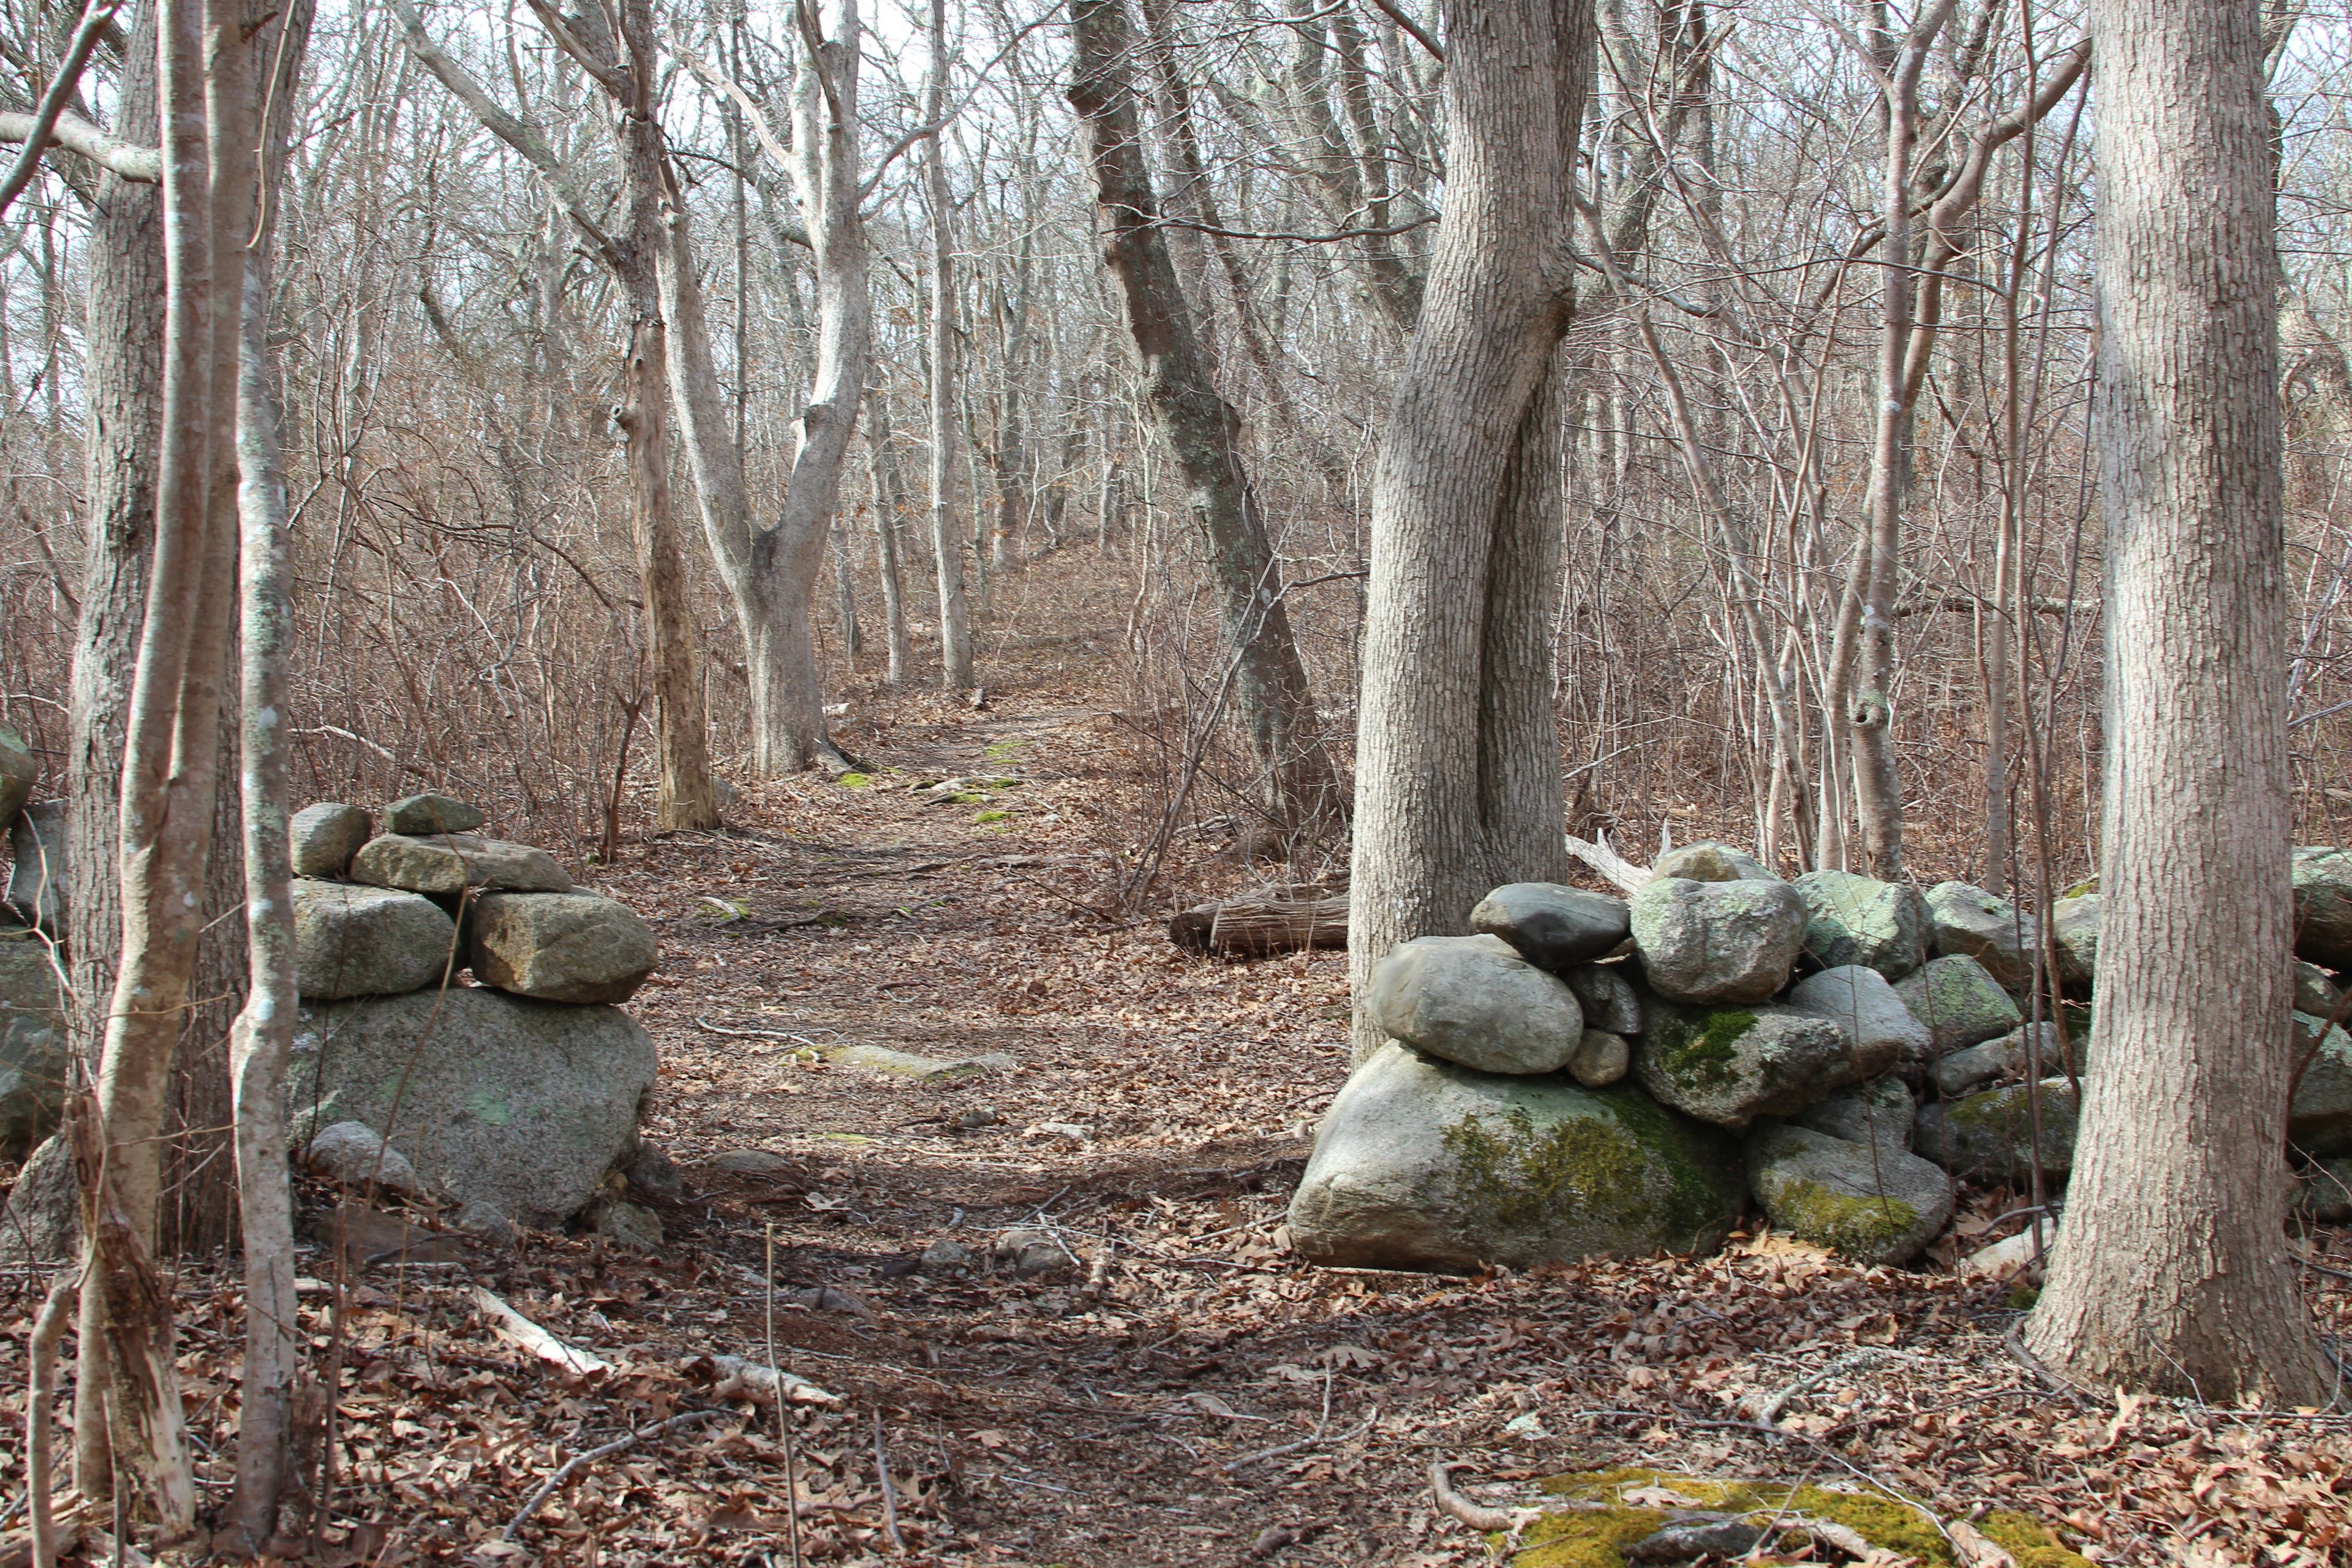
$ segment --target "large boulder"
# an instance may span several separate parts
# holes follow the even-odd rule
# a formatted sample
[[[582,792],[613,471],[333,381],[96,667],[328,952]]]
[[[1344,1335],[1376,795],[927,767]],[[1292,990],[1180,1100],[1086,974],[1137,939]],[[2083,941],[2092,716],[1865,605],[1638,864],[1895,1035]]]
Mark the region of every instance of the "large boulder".
[[[1910,1089],[1899,1079],[1887,1075],[1842,1090],[1790,1118],[1793,1124],[1849,1142],[1909,1152],[1914,1138],[1917,1102]]]
[[[1581,1040],[1585,1024],[1575,994],[1562,979],[1533,965],[1499,937],[1424,937],[1402,944],[1375,964],[1363,993],[1366,1017],[1386,1035],[1425,1052],[1485,1072],[1546,1075],[1565,1067]]]
[[[1918,1113],[1915,1135],[1916,1152],[1958,1177],[1983,1182],[2025,1182],[2035,1151],[2029,1085],[2021,1084],[1982,1091],[1956,1100],[1925,1104]],[[2074,1085],[2065,1078],[2053,1077],[2040,1081],[2040,1162],[2045,1177],[2061,1177],[2071,1170],[2079,1108]]]
[[[1587,1091],[1561,1078],[1482,1074],[1391,1042],[1357,1069],[1329,1108],[1288,1215],[1293,1247],[1308,1260],[1321,1265],[1460,1272],[1496,1264],[1516,1268],[1591,1256],[1703,1251],[1717,1246],[1736,1223],[1743,1202],[1735,1146],[1721,1134],[1673,1115],[1629,1087]]]
[[[1937,884],[1924,895],[1932,946],[1937,956],[1964,956],[1976,959],[2003,988],[2021,990],[2030,978],[2034,926],[2010,901],[1972,885],[1955,880]]]
[[[604,1177],[632,1143],[642,1099],[656,1079],[656,1047],[645,1030],[617,1008],[558,1005],[485,988],[463,988],[305,1005],[294,1045],[291,1101],[299,1112],[298,1143],[314,1129],[355,1120],[374,1129],[407,1158],[424,1182],[464,1200],[483,1202],[528,1225],[550,1226],[572,1216],[594,1196]]]
[[[1663,1005],[1653,1005],[1633,1054],[1633,1077],[1657,1100],[1697,1120],[1737,1130],[1761,1115],[1787,1115],[1818,1102],[1837,1089],[1884,1069],[1885,1060],[1863,1061],[1852,1036],[1835,1021],[1784,1006],[1702,1008]]]
[[[1623,943],[1629,933],[1629,916],[1624,900],[1575,888],[1545,882],[1521,882],[1496,888],[1471,912],[1474,931],[1503,939],[1533,963],[1557,973],[1601,956]]]
[[[1896,994],[1914,1016],[1928,1028],[1937,1054],[1942,1054],[2000,1037],[2020,1026],[2023,1020],[2015,1002],[1981,964],[1970,957],[1956,955],[1935,959],[1895,986]]]
[[[1578,964],[1561,974],[1580,1004],[1587,1027],[1628,1036],[1640,1032],[1643,1016],[1639,992],[1630,978],[1625,964]]]
[[[489,890],[570,892],[577,886],[553,857],[540,849],[520,844],[456,835],[420,837],[387,833],[370,841],[354,856],[349,873],[355,881],[443,898],[457,898],[469,887]]]
[[[1762,1002],[1785,986],[1804,941],[1805,903],[1793,888],[1780,879],[1704,881],[1665,876],[1653,880],[1636,893],[1631,903],[1631,930],[1650,988],[1670,1001],[1696,1004]]]
[[[289,828],[293,873],[299,877],[337,879],[344,876],[355,853],[372,837],[373,826],[369,814],[360,807],[341,803],[313,804],[294,814]]]
[[[2291,864],[2295,933],[2294,951],[2298,957],[2335,971],[2352,969],[2352,855],[2334,847],[2304,847],[2294,849]]]
[[[1948,1053],[1935,1062],[1932,1076],[1937,1089],[1947,1097],[1961,1096],[1996,1081],[2028,1078],[2060,1070],[2068,1065],[2064,1044],[2054,1023],[2027,1024],[2003,1037]]]
[[[2352,1220],[2352,1160],[2336,1159],[2315,1162],[2297,1172],[2294,1210],[2298,1216],[2311,1222],[2339,1224]]]
[[[1710,882],[1743,880],[1779,881],[1782,879],[1746,852],[1721,842],[1704,841],[1667,851],[1655,861],[1652,868],[1654,879],[1675,878]]]
[[[418,894],[396,889],[300,878],[291,883],[295,929],[297,989],[306,999],[327,1000],[410,992],[439,982],[457,958],[456,923],[436,903]]]
[[[2070,992],[2085,994],[2095,986],[2103,910],[2103,896],[2095,892],[2058,900],[2052,905],[2052,933],[2055,944],[2060,984]]]
[[[62,1107],[69,1055],[65,990],[47,943],[23,931],[0,933],[0,1156],[20,1161],[55,1127]]]
[[[1856,964],[1877,971],[1890,980],[1901,979],[1925,962],[1924,917],[1919,895],[1907,885],[1885,882],[1840,870],[1815,870],[1798,876],[1792,883],[1808,910],[1802,949],[1807,959],[1825,969]]]
[[[385,809],[385,832],[415,837],[471,834],[485,825],[486,817],[481,809],[442,795],[428,793],[404,797],[389,804]]]
[[[584,893],[489,893],[478,900],[468,921],[468,959],[477,979],[486,984],[546,1001],[619,1004],[634,994],[656,967],[659,950],[653,931],[635,913],[614,900]]]
[[[0,824],[9,823],[28,800],[40,774],[37,761],[19,733],[5,726],[0,726]]]
[[[1893,985],[1876,970],[1856,964],[1825,970],[1804,978],[1790,990],[1785,1004],[1799,1010],[1836,1020],[1849,1031],[1865,1061],[1885,1060],[1893,1068],[1913,1072],[1924,1068],[1934,1057],[1933,1037],[1927,1028],[1913,1015]]]
[[[50,1264],[72,1262],[82,1253],[79,1193],[77,1167],[67,1135],[60,1131],[47,1138],[33,1150],[0,1206],[0,1265]]]
[[[67,844],[63,801],[48,800],[26,805],[10,824],[12,863],[5,900],[22,921],[51,935],[62,935],[66,895]]]
[[[1745,1148],[1748,1186],[1777,1229],[1869,1265],[1897,1265],[1915,1258],[1950,1219],[1953,1205],[1952,1184],[1941,1169],[1926,1160],[1883,1144],[1875,1148],[1798,1126],[1777,1124],[1750,1132]]]
[[[2291,1103],[2288,1133],[2290,1142],[2312,1156],[2352,1153],[2352,1039],[2342,1027],[2326,1028],[2323,1038],[2324,1019],[2299,1013],[2294,1016],[2294,1062],[2304,1068]]]

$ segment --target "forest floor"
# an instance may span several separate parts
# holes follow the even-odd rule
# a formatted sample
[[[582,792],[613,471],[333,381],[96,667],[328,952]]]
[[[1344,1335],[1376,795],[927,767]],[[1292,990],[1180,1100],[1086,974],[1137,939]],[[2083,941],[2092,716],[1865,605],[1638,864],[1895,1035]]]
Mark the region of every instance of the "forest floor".
[[[338,1278],[327,1255],[305,1255],[304,1329],[341,1366],[330,1522],[309,1557],[330,1563],[792,1563],[787,1469],[798,1477],[801,1558],[977,1564],[1448,1564],[1487,1561],[1486,1542],[1432,1509],[1428,1465],[1445,1458],[1472,1496],[1507,1501],[1535,1478],[1627,1467],[1784,1479],[1916,1500],[1948,1523],[2003,1508],[2034,1514],[2100,1563],[2352,1563],[2352,1434],[2345,1417],[2136,1400],[2053,1389],[2010,1351],[2017,1283],[1856,1267],[1767,1235],[1742,1235],[1714,1258],[1620,1261],[1465,1279],[1309,1268],[1286,1253],[1282,1220],[1317,1117],[1346,1074],[1344,953],[1232,963],[1179,953],[1155,917],[1125,917],[1108,900],[1142,809],[1130,785],[1137,730],[1047,669],[994,685],[987,711],[912,696],[852,716],[844,738],[876,767],[862,785],[806,779],[747,788],[727,832],[635,843],[592,879],[657,924],[664,969],[632,1005],[663,1055],[650,1136],[682,1167],[689,1195],[662,1206],[665,1245],[650,1256],[595,1237],[530,1236],[519,1252]],[[221,1497],[233,1456],[236,1290],[196,1269],[182,1276],[184,1363],[208,1496]],[[772,1411],[714,1399],[709,1356],[765,1357],[771,1312],[777,1361],[839,1401],[802,1409],[789,1457]],[[1033,1276],[908,1268],[942,1238],[985,1260],[998,1234],[1023,1226],[1050,1232],[1070,1267]],[[951,1058],[1002,1052],[1011,1067],[938,1088],[824,1062],[824,1052],[854,1042]],[[2352,1237],[2326,1231],[2301,1240],[2314,1307],[2331,1333],[2352,1335]],[[612,1370],[572,1376],[488,1331],[476,1285]],[[24,1327],[40,1282],[0,1278],[0,1385],[22,1410]],[[524,1506],[567,1460],[688,1411],[721,1410],[577,1466],[524,1517]],[[917,787],[951,777],[1023,780],[941,804]],[[2021,1199],[1973,1194],[1969,1246]],[[1204,848],[1185,873],[1196,886],[1244,875]],[[22,1496],[22,1458],[0,1443],[0,1481]]]

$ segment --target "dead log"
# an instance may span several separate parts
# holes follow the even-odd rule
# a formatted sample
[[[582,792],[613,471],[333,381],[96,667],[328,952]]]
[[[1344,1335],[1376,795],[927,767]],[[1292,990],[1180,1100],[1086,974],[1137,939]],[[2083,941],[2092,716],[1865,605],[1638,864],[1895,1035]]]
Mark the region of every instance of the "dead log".
[[[1346,947],[1349,901],[1343,892],[1335,896],[1298,898],[1250,896],[1199,906],[1178,914],[1169,921],[1169,936],[1173,944],[1191,952],[1238,957],[1258,957],[1306,949],[1342,949]]]

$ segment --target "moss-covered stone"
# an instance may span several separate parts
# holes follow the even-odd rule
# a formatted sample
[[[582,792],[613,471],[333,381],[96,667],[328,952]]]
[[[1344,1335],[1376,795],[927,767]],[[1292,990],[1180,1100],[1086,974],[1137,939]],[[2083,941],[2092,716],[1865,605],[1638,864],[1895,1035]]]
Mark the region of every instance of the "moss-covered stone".
[[[1925,962],[1924,920],[1920,896],[1911,888],[1832,868],[1802,873],[1792,883],[1809,910],[1803,950],[1812,963],[1825,968],[1855,965],[1866,966],[1895,981],[1913,972]]]
[[[2017,1181],[2027,1173],[2035,1156],[2029,1085],[2020,1084],[1923,1106],[1916,1123],[1915,1145],[1919,1154],[1964,1179]],[[2075,1089],[2066,1078],[2048,1078],[2040,1084],[2042,1137],[2038,1158],[2045,1176],[2062,1176],[2071,1169],[2079,1110]]]
[[[1522,1533],[1523,1549],[1511,1559],[1515,1568],[1625,1568],[1624,1550],[1670,1521],[1665,1511],[1622,1504],[1620,1499],[1648,1489],[1663,1489],[1709,1510],[1754,1515],[1759,1523],[1794,1513],[1853,1529],[1874,1546],[1914,1560],[1925,1568],[1958,1568],[1958,1559],[1935,1522],[1922,1510],[1882,1494],[1837,1491],[1821,1486],[1706,1477],[1652,1468],[1622,1468],[1553,1476],[1540,1484],[1545,1493],[1588,1506],[1588,1510],[1549,1514]],[[1995,1535],[1992,1520],[1986,1521],[1985,1532],[2007,1547],[2015,1539],[2030,1551],[2056,1552],[2055,1556],[2032,1559],[2010,1546],[2023,1568],[2073,1568],[2083,1560],[2057,1546],[2042,1526],[2023,1515],[1993,1515],[2007,1536]]]
[[[1565,1077],[1481,1073],[1391,1043],[1360,1067],[1332,1105],[1289,1213],[1294,1247],[1309,1260],[1331,1265],[1458,1271],[1494,1262],[1521,1268],[1557,1258],[1711,1249],[1736,1222],[1745,1195],[1732,1146],[1721,1134],[1665,1111],[1629,1085],[1588,1091]]]
[[[1644,1006],[1644,1027],[1634,1055],[1633,1074],[1651,1096],[1685,1114],[1737,1131],[1759,1116],[1790,1114],[1864,1076],[1853,1035],[1834,1019],[1784,1005],[1748,1008],[1693,1008],[1660,1003]]]
[[[2063,1546],[2047,1527],[2027,1515],[2009,1510],[1995,1510],[1978,1522],[1979,1531],[2011,1553],[2021,1568],[2093,1568],[2088,1558]]]
[[[1953,1202],[1949,1181],[1937,1166],[1897,1148],[1854,1143],[1808,1129],[1784,1124],[1765,1127],[1751,1134],[1746,1146],[1749,1186],[1778,1229],[1868,1264],[1900,1264],[1916,1257],[1949,1219]]]
[[[1778,879],[1707,881],[1660,875],[1635,893],[1629,906],[1629,925],[1649,986],[1669,1000],[1696,1005],[1753,1004],[1769,999],[1785,986],[1802,947],[1807,918],[1805,902],[1793,887]]]
[[[2015,1002],[1978,960],[1964,956],[1946,956],[1932,961],[1896,985],[1897,994],[1915,1016],[1929,1029],[1937,1053],[1948,1052],[1996,1038],[2018,1027],[2023,1020]]]

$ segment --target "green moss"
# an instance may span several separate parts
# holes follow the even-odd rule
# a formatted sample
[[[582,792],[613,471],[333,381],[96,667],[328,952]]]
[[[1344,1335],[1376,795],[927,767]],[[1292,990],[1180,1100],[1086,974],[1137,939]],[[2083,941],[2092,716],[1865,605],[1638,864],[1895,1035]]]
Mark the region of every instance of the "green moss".
[[[1727,1219],[1727,1189],[1737,1185],[1735,1145],[1712,1130],[1700,1128],[1670,1111],[1630,1084],[1598,1091],[1622,1127],[1627,1128],[1666,1168],[1670,1178],[1669,1212],[1678,1230],[1693,1234],[1706,1227],[1722,1226]]]
[[[1545,1229],[1565,1211],[1597,1212],[1619,1223],[1633,1223],[1648,1209],[1649,1164],[1634,1134],[1603,1117],[1569,1116],[1539,1131],[1527,1110],[1516,1107],[1498,1118],[1467,1114],[1442,1131],[1442,1141],[1456,1164],[1452,1184],[1479,1210],[1510,1229]]]
[[[1792,1488],[1785,1483],[1708,1478],[1644,1468],[1556,1475],[1540,1484],[1549,1494],[1584,1503],[1615,1503],[1631,1491],[1658,1486],[1708,1510],[1759,1514],[1803,1514],[1853,1529],[1875,1546],[1916,1560],[1926,1568],[1958,1568],[1952,1549],[1927,1514],[1882,1495],[1846,1493],[1810,1485]],[[1523,1534],[1528,1548],[1514,1558],[1515,1568],[1625,1568],[1622,1549],[1667,1522],[1665,1513],[1621,1505],[1599,1510],[1549,1516]],[[2039,1551],[2053,1551],[2042,1528],[2021,1515],[1994,1515],[1993,1520],[2015,1520],[2014,1538]],[[2056,1556],[2030,1558],[2019,1552],[2021,1568],[2075,1568],[2083,1560],[2060,1551]],[[1985,1531],[2016,1552],[2009,1536],[1997,1535],[1990,1520]]]
[[[1011,815],[1008,811],[998,809],[992,809],[980,811],[971,819],[973,823],[982,825],[1007,821]]]
[[[1622,1549],[1664,1527],[1670,1516],[1661,1510],[1626,1507],[1601,1510],[1553,1513],[1532,1525],[1522,1535],[1523,1549],[1511,1559],[1516,1568],[1625,1568]],[[1498,1535],[1490,1539],[1498,1543],[1503,1538]]]
[[[1738,1009],[1718,1009],[1697,1012],[1678,1009],[1669,1012],[1645,1041],[1659,1068],[1671,1078],[1695,1085],[1727,1086],[1734,1078],[1730,1064],[1737,1060],[1736,1043],[1758,1024],[1755,1013]]]
[[[2011,1511],[1993,1511],[1978,1522],[1979,1531],[2014,1557],[2020,1568],[2092,1568],[2087,1558],[2061,1545],[2047,1527],[2028,1516]]]
[[[861,772],[848,772],[839,775],[835,782],[843,788],[864,788],[868,786],[871,781],[869,775]]]
[[[1858,1196],[1838,1192],[1815,1182],[1800,1179],[1785,1183],[1777,1195],[1776,1208],[1792,1233],[1802,1239],[1853,1255],[1875,1256],[1915,1226],[1920,1215],[1914,1205],[1885,1195]]]

